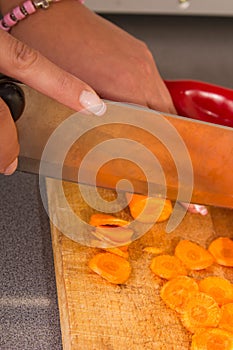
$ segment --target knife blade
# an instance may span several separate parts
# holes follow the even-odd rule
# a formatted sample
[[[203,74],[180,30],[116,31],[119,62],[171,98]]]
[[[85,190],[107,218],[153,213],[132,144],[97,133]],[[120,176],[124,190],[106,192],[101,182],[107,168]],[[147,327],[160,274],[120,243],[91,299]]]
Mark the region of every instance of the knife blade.
[[[26,102],[23,114],[16,122],[19,136],[20,150],[18,170],[34,173],[84,184],[125,191],[146,194],[165,196],[173,200],[190,201],[195,203],[233,208],[233,189],[232,182],[233,160],[233,128],[217,125],[173,115],[167,115],[136,105],[106,101],[107,111],[105,115],[100,117],[78,113],[48,97],[41,94],[22,84],[18,84],[24,93]],[[129,181],[119,181],[124,179]]]

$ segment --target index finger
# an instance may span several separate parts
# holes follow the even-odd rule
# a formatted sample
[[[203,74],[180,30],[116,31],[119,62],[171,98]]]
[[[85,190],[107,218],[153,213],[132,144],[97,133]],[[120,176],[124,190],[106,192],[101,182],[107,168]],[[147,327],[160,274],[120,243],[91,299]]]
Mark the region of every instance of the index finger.
[[[3,30],[0,30],[0,40],[1,44],[0,51],[0,71],[5,74],[17,79],[46,95],[55,99],[73,109],[78,111],[86,108],[95,114],[100,115],[105,112],[105,104],[98,96],[91,87],[76,77],[58,67],[42,55],[37,51],[31,48],[24,43],[18,40]]]

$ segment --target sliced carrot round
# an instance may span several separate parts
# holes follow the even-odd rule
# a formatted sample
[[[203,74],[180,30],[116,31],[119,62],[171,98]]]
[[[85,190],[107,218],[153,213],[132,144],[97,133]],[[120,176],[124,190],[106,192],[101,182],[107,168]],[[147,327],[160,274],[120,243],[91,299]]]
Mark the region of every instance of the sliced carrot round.
[[[91,270],[98,274],[108,281],[115,284],[120,284],[125,283],[128,279],[130,275],[131,271],[131,267],[128,261],[121,257],[114,254],[108,253],[100,253],[96,255],[89,261],[88,266],[89,266]]]
[[[222,330],[217,328],[213,328],[211,329],[207,329],[204,331],[193,335],[192,340],[191,350],[232,350],[233,348],[233,334],[224,330]]]
[[[233,333],[233,303],[228,303],[230,304],[226,304],[221,307],[221,316],[219,324],[219,327],[224,329]]]
[[[192,278],[185,276],[179,276],[165,283],[161,290],[160,295],[162,299],[165,303],[168,306],[172,309],[179,313],[181,312],[190,293],[198,291],[198,285]]]
[[[202,292],[194,292],[189,295],[186,301],[181,314],[181,320],[184,326],[188,330],[193,333],[199,328],[206,327],[215,327],[218,325],[220,318],[220,309],[216,301],[210,296]]]
[[[150,267],[151,269],[156,275],[165,279],[171,279],[181,275],[187,275],[187,271],[180,260],[177,257],[169,255],[160,255],[153,258]]]
[[[211,243],[208,249],[209,251],[212,255],[217,263],[221,265],[226,266],[233,267],[233,242],[230,238],[226,237],[219,237]]]
[[[130,198],[129,207],[132,217],[137,220],[144,223],[149,223],[160,222],[164,221],[168,219],[172,212],[172,204],[170,200],[161,198],[149,197],[142,195],[134,194],[130,194],[126,196]]]
[[[215,276],[210,276],[206,278],[205,278],[199,282],[199,290],[213,297],[219,305],[222,305],[228,303],[233,302],[233,285],[227,280],[223,278]]]
[[[208,267],[212,265],[214,260],[212,256],[207,250],[196,243],[192,242],[188,240],[181,240],[177,245],[175,250],[175,254],[189,269],[194,270],[201,270]]]

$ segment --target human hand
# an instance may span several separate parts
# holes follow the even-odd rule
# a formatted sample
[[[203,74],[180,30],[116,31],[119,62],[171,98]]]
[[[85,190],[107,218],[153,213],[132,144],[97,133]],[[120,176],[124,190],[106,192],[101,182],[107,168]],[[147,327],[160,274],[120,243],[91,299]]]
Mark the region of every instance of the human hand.
[[[1,123],[0,132],[0,172],[6,175],[10,175],[16,170],[17,166],[17,158],[19,151],[19,146],[17,138],[17,133],[15,125],[9,109],[3,100],[0,97],[0,125]]]
[[[172,113],[176,112],[169,93],[159,73],[152,55],[146,45],[110,22],[92,12],[75,0],[67,0],[56,4],[46,11],[39,11],[18,24],[12,29],[12,34],[19,38],[38,50],[65,70],[70,72],[89,84],[104,98],[119,101],[134,103],[146,106],[159,111]]]
[[[0,53],[0,71],[5,74],[17,79],[77,111],[85,109],[94,114],[101,115],[105,112],[105,105],[88,85],[77,78],[59,68],[36,51],[17,40],[4,31],[0,30],[0,40],[1,44]],[[19,153],[19,147],[16,128],[9,109],[2,99],[0,99],[0,172],[9,175],[14,172],[17,166],[17,157]]]

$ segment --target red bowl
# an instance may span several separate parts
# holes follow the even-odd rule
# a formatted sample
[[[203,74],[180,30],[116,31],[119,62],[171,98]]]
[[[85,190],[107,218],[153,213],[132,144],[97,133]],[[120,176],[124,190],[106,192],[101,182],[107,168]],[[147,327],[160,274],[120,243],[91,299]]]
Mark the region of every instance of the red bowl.
[[[165,80],[165,83],[169,91],[178,114],[190,118],[205,121],[211,123],[232,127],[233,127],[233,90],[219,86],[199,81],[187,80]]]

